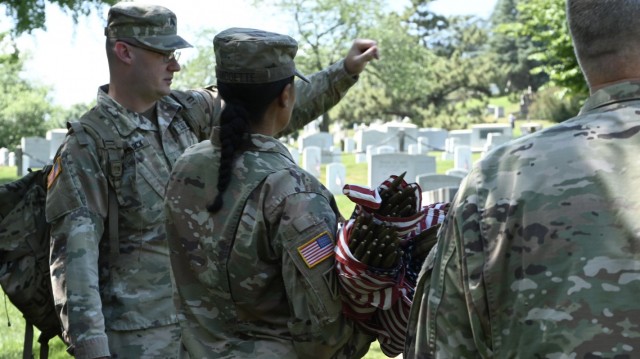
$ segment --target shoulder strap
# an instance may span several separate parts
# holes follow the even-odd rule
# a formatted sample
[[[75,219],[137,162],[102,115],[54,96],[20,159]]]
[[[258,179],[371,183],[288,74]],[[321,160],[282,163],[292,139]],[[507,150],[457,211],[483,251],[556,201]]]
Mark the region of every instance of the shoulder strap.
[[[200,141],[205,140],[206,134],[201,127],[201,123],[206,122],[202,120],[198,121],[193,117],[195,110],[202,119],[205,119],[210,116],[212,117],[208,125],[211,126],[213,120],[218,116],[221,109],[221,103],[219,97],[213,97],[209,92],[202,90],[192,90],[188,92],[176,91],[171,91],[170,96],[183,107],[181,113],[183,118],[194,132]],[[198,104],[198,99],[195,98],[195,93],[203,97],[202,101],[207,105],[208,113],[204,110],[202,106]]]
[[[108,179],[108,203],[107,224],[109,240],[110,258],[115,258],[119,253],[118,226],[118,204],[116,190],[120,185],[122,174],[122,159],[124,154],[124,150],[122,141],[119,137],[115,136],[112,129],[98,121],[91,121],[88,116],[84,115],[77,121],[70,121],[68,124],[76,134],[79,144],[85,146],[89,143],[87,135],[91,136],[98,147],[98,153],[103,171]],[[107,161],[104,168],[105,156]]]

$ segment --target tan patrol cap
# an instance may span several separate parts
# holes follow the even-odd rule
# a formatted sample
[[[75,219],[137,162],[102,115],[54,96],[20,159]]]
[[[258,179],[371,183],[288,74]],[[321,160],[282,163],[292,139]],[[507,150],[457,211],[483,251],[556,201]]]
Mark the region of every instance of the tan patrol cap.
[[[296,69],[294,59],[298,49],[298,43],[290,36],[249,28],[230,28],[221,32],[215,36],[213,42],[216,61],[216,75],[218,81],[228,83],[252,83],[256,84],[273,82],[293,76],[297,76],[308,83],[310,81]]]
[[[107,25],[105,28],[105,35],[108,38],[123,39],[134,39],[139,46],[166,52],[193,46],[177,35],[177,22],[176,15],[170,10],[161,6],[135,3],[131,2],[120,2],[111,7],[108,14]]]

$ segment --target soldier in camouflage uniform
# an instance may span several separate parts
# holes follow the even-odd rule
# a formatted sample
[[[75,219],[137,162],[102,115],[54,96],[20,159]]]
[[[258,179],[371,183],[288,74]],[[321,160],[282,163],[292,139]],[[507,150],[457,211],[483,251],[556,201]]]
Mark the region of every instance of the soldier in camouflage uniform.
[[[170,95],[170,86],[174,73],[180,70],[174,50],[191,46],[177,34],[176,16],[164,7],[121,2],[110,9],[105,30],[107,55],[110,69],[110,83],[98,89],[97,105],[88,115],[88,120],[101,122],[124,142],[122,178],[114,184],[118,202],[119,254],[113,263],[104,264],[105,251],[98,248],[105,231],[109,182],[102,169],[95,143],[91,137],[87,146],[82,145],[76,133],[72,132],[67,137],[55,162],[57,166],[50,176],[46,213],[52,225],[51,269],[55,300],[63,324],[64,334],[73,345],[69,348],[77,358],[115,357],[124,358],[175,358],[179,347],[179,328],[173,302],[168,250],[164,226],[163,204],[166,184],[174,163],[187,147],[209,137],[223,105],[215,88],[180,93],[193,100],[190,108],[184,107]],[[368,40],[356,40],[347,57],[325,70],[311,76],[310,83],[297,86],[298,105],[294,110],[294,128],[298,128],[317,117],[338,102],[360,73],[376,49],[375,43]],[[191,125],[186,119],[189,113],[192,120]]]
[[[293,79],[297,72],[293,61],[298,45],[291,37],[257,30],[232,28],[219,33],[214,40],[218,86],[221,96],[228,104],[221,116],[221,126],[215,128],[210,140],[191,147],[176,163],[168,185],[165,206],[172,270],[176,284],[176,304],[180,315],[185,358],[359,358],[365,354],[374,338],[361,332],[353,322],[343,316],[334,263],[334,245],[339,213],[332,195],[316,178],[296,165],[286,147],[273,136],[286,126],[296,99]]]
[[[640,148],[640,1],[567,0],[567,13],[576,54],[592,93],[577,116],[553,127],[513,141],[495,150],[477,163],[461,185],[441,232],[434,256],[422,269],[409,326],[404,358],[640,358],[640,208],[640,167],[637,159]]]

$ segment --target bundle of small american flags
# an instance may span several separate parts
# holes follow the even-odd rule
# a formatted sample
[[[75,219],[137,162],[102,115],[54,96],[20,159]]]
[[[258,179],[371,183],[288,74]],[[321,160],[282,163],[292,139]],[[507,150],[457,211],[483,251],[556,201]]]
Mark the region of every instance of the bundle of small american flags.
[[[412,247],[416,244],[414,240],[421,232],[435,229],[444,219],[449,203],[437,203],[421,207],[421,189],[416,183],[408,184],[402,179],[401,188],[414,187],[418,202],[415,213],[405,217],[391,217],[379,215],[377,211],[380,207],[381,199],[380,192],[387,188],[397,176],[392,176],[375,189],[354,185],[345,185],[343,193],[355,203],[356,207],[350,219],[341,225],[338,231],[338,242],[335,250],[339,280],[344,300],[343,310],[345,314],[355,320],[364,328],[377,337],[384,354],[390,357],[396,356],[403,352],[407,324],[418,272],[424,259],[412,258]],[[391,268],[379,268],[362,263],[354,256],[349,246],[354,229],[357,216],[364,214],[372,216],[374,221],[395,230],[404,253],[396,265]]]

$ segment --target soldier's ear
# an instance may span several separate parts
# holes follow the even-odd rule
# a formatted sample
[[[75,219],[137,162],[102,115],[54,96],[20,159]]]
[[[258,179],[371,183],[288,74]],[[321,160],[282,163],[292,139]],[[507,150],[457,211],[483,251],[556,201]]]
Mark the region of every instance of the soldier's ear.
[[[132,46],[122,41],[116,41],[114,47],[114,52],[117,58],[123,62],[129,64],[132,62],[135,57],[135,55],[132,50]]]

